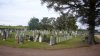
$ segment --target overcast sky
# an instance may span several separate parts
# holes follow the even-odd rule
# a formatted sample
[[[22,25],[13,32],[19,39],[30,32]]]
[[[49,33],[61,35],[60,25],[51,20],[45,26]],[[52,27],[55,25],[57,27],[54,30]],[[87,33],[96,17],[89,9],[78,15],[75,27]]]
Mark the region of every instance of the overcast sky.
[[[55,12],[53,11],[55,10],[50,9],[50,10],[45,6],[47,5],[41,5],[41,1],[39,0],[0,0],[0,25],[22,25],[26,26],[27,25],[29,20],[31,20],[29,19],[33,17],[33,16],[38,18],[41,19],[44,17],[55,17],[59,16],[59,13]]]
[[[58,17],[59,15],[59,13],[53,11],[55,10],[51,9],[50,10],[45,6],[47,5],[41,5],[41,1],[39,0],[0,0],[0,25],[10,25],[14,26],[19,25],[27,26],[29,21],[33,16],[37,18],[42,19],[44,17]],[[87,27],[82,25],[83,24],[77,23],[78,26],[82,26],[78,28],[83,28],[83,29]]]

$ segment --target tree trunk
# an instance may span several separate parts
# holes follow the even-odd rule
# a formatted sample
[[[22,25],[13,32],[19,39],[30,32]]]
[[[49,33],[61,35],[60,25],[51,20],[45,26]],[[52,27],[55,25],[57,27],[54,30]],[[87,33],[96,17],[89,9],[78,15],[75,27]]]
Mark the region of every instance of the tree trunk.
[[[95,43],[94,32],[94,26],[93,25],[89,25],[89,31],[88,36],[89,34],[88,39],[88,44],[90,45],[94,45]]]
[[[90,6],[89,11],[88,17],[89,15],[88,19],[89,29],[88,28],[89,31],[88,36],[89,34],[88,39],[88,44],[90,45],[94,45],[95,43],[94,32],[95,34],[95,17],[96,19],[95,15],[95,11],[96,7],[95,9],[96,1],[94,0],[89,0],[89,5],[90,3],[89,8]]]

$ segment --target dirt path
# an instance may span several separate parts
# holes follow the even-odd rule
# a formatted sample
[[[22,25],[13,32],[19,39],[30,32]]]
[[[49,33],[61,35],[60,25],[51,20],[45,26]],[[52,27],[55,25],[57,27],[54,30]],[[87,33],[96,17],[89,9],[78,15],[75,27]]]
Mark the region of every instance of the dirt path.
[[[94,35],[98,38],[100,38],[100,35]]]
[[[0,46],[0,56],[100,56],[100,44],[97,45],[89,47],[77,48],[70,49],[56,50],[46,50],[32,49],[26,49],[14,48],[2,46]]]

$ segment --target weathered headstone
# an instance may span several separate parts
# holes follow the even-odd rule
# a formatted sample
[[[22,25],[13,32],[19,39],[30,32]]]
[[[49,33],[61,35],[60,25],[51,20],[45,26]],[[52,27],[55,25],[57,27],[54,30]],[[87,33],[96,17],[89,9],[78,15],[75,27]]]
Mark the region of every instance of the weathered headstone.
[[[17,43],[19,43],[19,33],[20,35],[19,31],[16,31],[16,33],[15,38]]]
[[[3,31],[1,31],[1,38],[3,41]]]
[[[38,36],[37,34],[34,40],[34,42],[37,42],[38,38]]]
[[[8,30],[6,30],[6,36],[8,39],[9,34]]]
[[[18,32],[17,35],[17,42],[20,44],[24,43],[24,33],[22,32]]]
[[[50,37],[50,41],[49,45],[53,45],[56,44],[56,38],[52,36]]]
[[[21,34],[19,37],[19,42],[20,44],[24,43],[24,38]]]
[[[39,36],[39,42],[42,42],[42,38],[43,40],[42,36]]]
[[[7,35],[5,34],[7,34],[5,29],[3,32],[3,40],[6,40]]]

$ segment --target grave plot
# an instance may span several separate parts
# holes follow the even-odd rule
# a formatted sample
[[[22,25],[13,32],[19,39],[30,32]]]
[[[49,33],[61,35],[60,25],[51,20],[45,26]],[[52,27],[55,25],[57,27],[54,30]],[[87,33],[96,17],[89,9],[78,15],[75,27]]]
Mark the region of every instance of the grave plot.
[[[66,46],[70,44],[67,43],[71,43],[69,42],[73,40],[73,42],[74,41],[78,39],[77,38],[76,36],[79,34],[77,32],[77,35],[75,31],[74,33],[74,31],[69,33],[70,32],[64,31],[60,31],[56,30],[52,31],[43,30],[45,31],[41,30],[28,31],[30,30],[26,31],[17,31],[10,33],[14,36],[10,37],[12,38],[8,37],[7,40],[3,41],[2,39],[2,43],[0,43],[1,44],[3,44],[3,42],[6,44],[8,44],[12,46],[21,47],[22,48],[27,47],[31,48],[29,47],[34,48],[38,48],[36,47],[41,48],[43,47],[44,49],[45,47],[52,48],[50,47],[54,48],[57,47],[58,49],[57,45],[58,47],[60,43],[61,46],[58,48],[68,47]],[[84,34],[83,33],[81,34],[80,32],[80,36]],[[75,40],[74,40],[72,39],[76,39]],[[15,34],[12,34],[13,33]]]
[[[44,43],[48,43],[46,44],[53,46],[51,45],[56,45],[61,42],[67,41],[74,38],[79,35],[83,35],[82,36],[86,34],[80,33],[77,31],[71,31],[69,32],[65,31],[53,30],[55,31],[41,30],[34,30],[28,31],[30,30],[24,31],[20,30],[22,31],[19,30],[14,31],[16,32],[11,32],[14,33],[16,33],[12,35],[16,37],[12,37],[16,40],[16,43],[21,44],[23,44],[21,45],[28,43],[26,42],[38,43],[36,42]],[[3,32],[2,30],[1,34]],[[79,33],[79,34],[78,35],[78,33]],[[10,34],[11,34],[11,33],[10,33]]]

